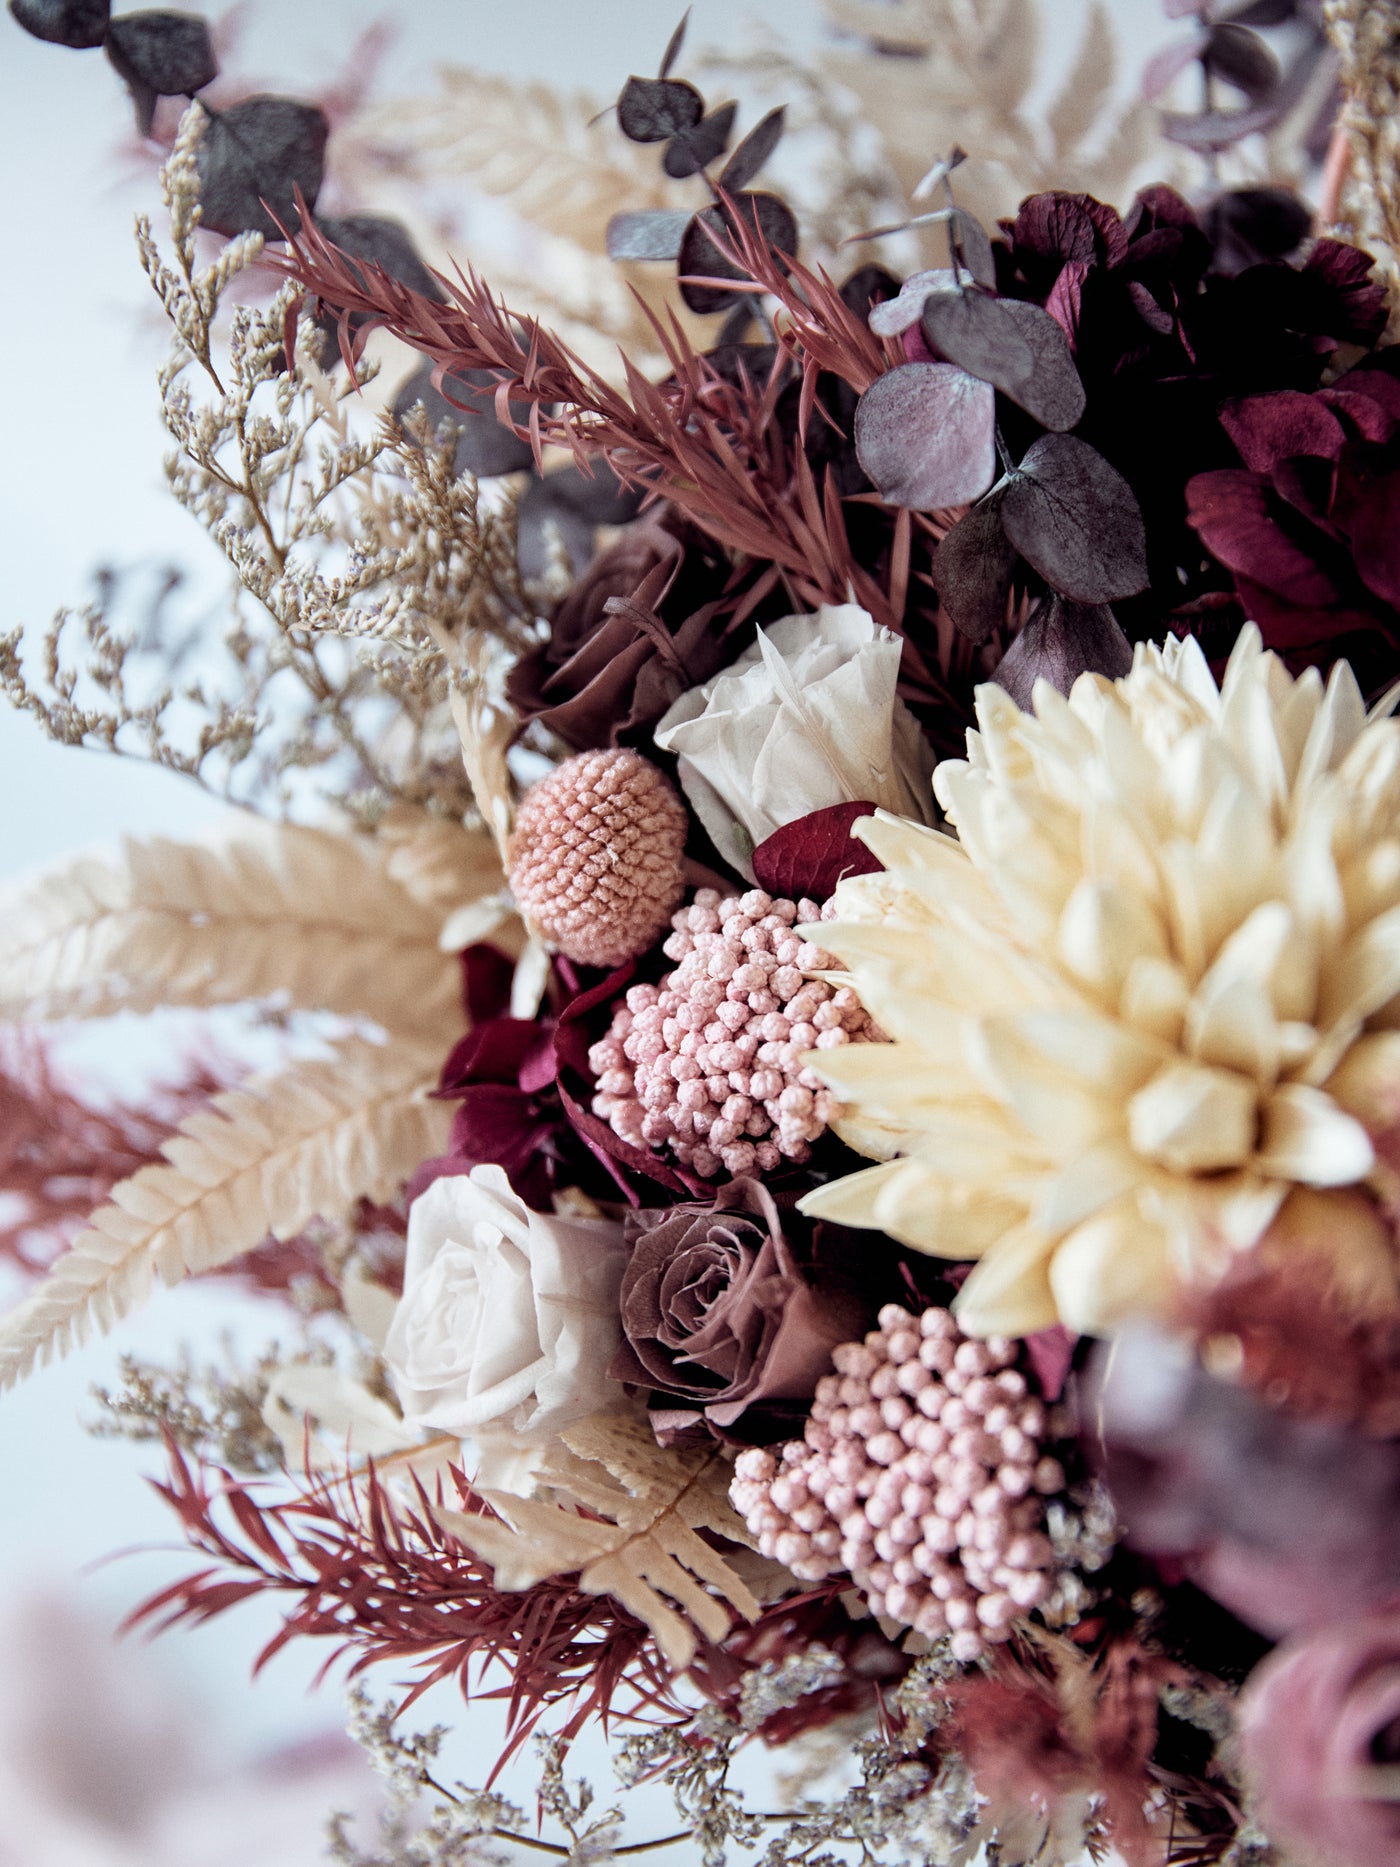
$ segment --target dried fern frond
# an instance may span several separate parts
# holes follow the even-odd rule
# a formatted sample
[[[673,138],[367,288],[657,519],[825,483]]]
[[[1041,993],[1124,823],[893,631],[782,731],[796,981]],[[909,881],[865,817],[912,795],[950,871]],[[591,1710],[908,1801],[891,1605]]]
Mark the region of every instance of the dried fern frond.
[[[168,1285],[227,1264],[271,1236],[288,1239],[318,1216],[338,1217],[362,1198],[388,1202],[409,1174],[445,1146],[450,1117],[440,1104],[424,1099],[437,1080],[437,1052],[432,1044],[352,1039],[340,1045],[331,1061],[295,1061],[277,1073],[213,1098],[207,1108],[187,1117],[162,1149],[168,1164],[150,1165],[119,1185],[42,1286],[0,1324],[0,1389],[12,1386],[38,1366],[86,1339],[94,1326],[104,1330],[147,1298],[157,1279]]]
[[[506,1522],[443,1509],[436,1513],[441,1526],[493,1566],[496,1587],[523,1591],[551,1577],[569,1575],[584,1593],[611,1595],[647,1625],[667,1662],[678,1671],[688,1667],[698,1650],[695,1628],[716,1643],[730,1631],[731,1617],[713,1590],[749,1621],[759,1618],[760,1604],[734,1568],[699,1533],[706,1529],[744,1545],[751,1539],[728,1499],[729,1463],[717,1448],[679,1451],[659,1449],[645,1421],[600,1413],[565,1431],[562,1449],[550,1450],[536,1483],[560,1491],[589,1514],[585,1515],[555,1503],[483,1492]]]
[[[223,834],[204,843],[126,839],[113,856],[84,855],[11,891],[0,910],[0,1017],[15,1021],[97,1016],[169,1005],[201,1007],[285,995],[294,1007],[368,1018],[395,1032],[439,1033],[455,1014],[457,987],[454,965],[437,948],[442,914],[416,898],[390,874],[391,853],[369,836],[274,823],[240,813]],[[455,830],[462,869],[477,878],[473,894],[484,895],[502,884],[493,842],[483,834]]]

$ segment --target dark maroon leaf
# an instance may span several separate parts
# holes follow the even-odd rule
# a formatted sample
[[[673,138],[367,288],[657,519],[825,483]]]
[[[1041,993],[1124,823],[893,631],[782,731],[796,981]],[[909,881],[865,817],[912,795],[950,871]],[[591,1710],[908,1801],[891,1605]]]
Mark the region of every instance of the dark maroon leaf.
[[[1212,25],[1203,60],[1211,74],[1226,81],[1256,103],[1271,97],[1279,83],[1281,71],[1277,58],[1265,41],[1247,26],[1229,22]]]
[[[282,237],[273,213],[293,231],[300,225],[295,198],[297,187],[313,209],[320,188],[329,126],[324,113],[316,106],[280,96],[257,95],[216,113],[212,111],[197,153],[203,225],[210,230],[230,236],[243,231],[258,231],[271,240]]]
[[[609,220],[606,234],[607,254],[612,260],[674,260],[680,252],[683,235],[692,216],[686,211],[644,210],[619,212]]]
[[[965,271],[970,273],[978,284],[994,289],[997,283],[995,259],[990,238],[981,222],[961,208],[956,208],[948,224],[950,249]]]
[[[671,36],[663,54],[658,73],[659,79],[666,80],[682,48],[689,21],[691,8],[687,7]]]
[[[756,847],[751,861],[758,886],[774,895],[795,901],[803,896],[820,902],[829,899],[842,876],[878,872],[883,866],[863,842],[850,835],[853,824],[874,814],[875,806],[867,802],[847,802],[820,809],[779,829]]]
[[[1267,484],[1260,476],[1239,469],[1220,469],[1196,474],[1186,485],[1188,519],[1208,549],[1223,564],[1297,605],[1325,607],[1338,601],[1340,593],[1334,581],[1305,548],[1294,541],[1282,522],[1283,510],[1274,503]]]
[[[21,28],[38,39],[76,49],[90,49],[102,44],[107,32],[110,12],[110,0],[9,0],[9,11]]]
[[[731,210],[713,206],[692,217],[684,235],[678,262],[682,297],[690,310],[704,314],[728,308],[734,295],[721,284],[695,283],[695,279],[741,281],[749,276],[722,253],[711,236],[712,231],[729,243],[733,240],[734,216],[742,216],[745,225],[779,253],[795,255],[798,242],[796,221],[785,203],[772,194],[758,192],[735,195]]]
[[[470,387],[492,388],[496,379],[486,370],[445,376],[446,395],[432,385],[433,365],[425,363],[405,384],[394,401],[394,413],[402,420],[416,404],[422,403],[434,433],[450,420],[457,431],[455,472],[469,471],[481,479],[530,468],[533,464],[533,448],[496,419],[491,396],[472,397]],[[512,404],[513,410],[523,421],[528,415],[528,405]]]
[[[1281,461],[1301,455],[1335,458],[1347,437],[1339,420],[1318,398],[1294,390],[1225,402],[1219,417],[1247,466],[1254,472],[1268,472]]]
[[[876,335],[892,337],[900,335],[919,321],[926,301],[931,293],[949,291],[955,283],[950,269],[933,269],[914,274],[904,281],[897,294],[870,309],[868,321],[871,329]]]
[[[674,179],[684,179],[701,171],[720,155],[727,146],[737,111],[737,104],[729,101],[704,117],[694,126],[677,134],[667,145],[663,158],[664,171]]]
[[[1256,263],[1281,259],[1294,252],[1310,229],[1311,209],[1291,190],[1280,188],[1226,190],[1211,203],[1203,220],[1213,248],[1212,270],[1230,277]]]
[[[1060,594],[1082,604],[1102,604],[1137,593],[1148,585],[1144,527],[1138,502],[1127,482],[1095,449],[1071,435],[1051,433],[1035,441],[1007,482],[1001,497],[1001,515],[1006,534],[1025,559]]]
[[[920,322],[923,333],[931,349],[962,369],[1001,388],[1029,380],[1035,360],[1015,317],[1002,301],[976,290],[931,293],[925,300]]]
[[[1105,606],[1080,606],[1052,596],[1025,626],[995,670],[994,678],[1025,712],[1031,710],[1036,680],[1044,679],[1066,696],[1080,675],[1090,671],[1114,680],[1126,674],[1132,666],[1132,649],[1110,609]]]
[[[1005,535],[996,498],[988,498],[966,515],[943,537],[934,554],[931,574],[942,605],[961,634],[979,644],[1005,623],[1018,554]]]
[[[207,23],[198,16],[173,11],[151,10],[122,15],[111,22],[104,44],[109,60],[132,94],[142,135],[149,133],[157,96],[192,95],[217,77],[218,65]]]
[[[730,157],[718,179],[719,188],[733,194],[745,189],[763,167],[781,139],[785,123],[785,108],[780,106],[768,112],[744,138]]]
[[[935,510],[972,502],[987,490],[995,471],[995,397],[991,385],[950,364],[916,362],[900,365],[877,379],[859,400],[854,424],[857,458],[886,503],[921,510]]]
[[[1298,9],[1297,0],[1250,0],[1250,3],[1233,9],[1221,17],[1228,22],[1251,27],[1271,27],[1286,23],[1296,16]]]
[[[1049,430],[1062,431],[1075,427],[1084,414],[1085,394],[1064,330],[1052,316],[1031,303],[1011,299],[1000,301],[1001,307],[1018,328],[1032,358],[1032,368],[1024,381],[997,383],[1009,397]]]
[[[704,107],[700,93],[687,82],[665,78],[651,79],[634,76],[628,78],[617,104],[619,124],[624,134],[631,140],[642,143],[664,141],[699,123]]]
[[[317,221],[318,230],[346,255],[376,265],[389,276],[424,296],[441,302],[445,294],[420,257],[406,228],[399,222],[388,217],[370,214],[354,214],[337,217],[320,217]]]

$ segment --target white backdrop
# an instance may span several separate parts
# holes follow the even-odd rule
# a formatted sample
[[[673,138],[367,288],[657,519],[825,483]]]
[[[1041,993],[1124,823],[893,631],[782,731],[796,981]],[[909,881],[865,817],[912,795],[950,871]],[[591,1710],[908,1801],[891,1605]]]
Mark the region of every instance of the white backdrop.
[[[121,1867],[137,1860],[207,1867],[257,1854],[264,1866],[316,1859],[316,1810],[347,1795],[333,1758],[294,1812],[285,1786],[232,1795],[264,1752],[337,1723],[338,1693],[306,1694],[323,1652],[293,1649],[255,1687],[247,1682],[250,1657],[275,1624],[270,1611],[254,1603],[201,1630],[105,1656],[106,1631],[137,1601],[175,1574],[169,1558],[142,1554],[91,1573],[92,1562],[120,1546],[171,1541],[171,1518],[139,1479],[160,1463],[151,1449],[89,1439],[81,1429],[90,1383],[112,1380],[120,1349],[169,1358],[182,1340],[210,1343],[223,1328],[254,1349],[277,1332],[277,1312],[226,1287],[189,1286],[157,1297],[142,1315],[0,1403],[0,1867]],[[130,239],[132,213],[158,207],[152,157],[132,140],[128,101],[102,56],[38,44],[0,15],[0,243],[5,284],[0,293],[0,626],[35,625],[86,594],[94,566],[170,560],[213,582],[212,549],[164,492],[154,373],[165,339]],[[439,58],[614,93],[627,70],[652,68],[679,8],[653,0],[529,0],[505,7],[480,0],[253,0],[241,28],[238,68],[269,88],[294,92],[342,61],[360,29],[384,16],[399,28],[382,76],[386,93],[408,88]],[[185,782],[119,759],[51,747],[28,720],[0,711],[0,874],[11,874],[121,831],[197,834],[219,807]],[[116,1818],[90,1785],[105,1772],[123,1787],[112,1806],[131,1814],[140,1773],[132,1758],[159,1742],[167,1788],[183,1771],[197,1791],[161,1828],[160,1845]],[[807,0],[696,0],[693,43],[733,43],[754,11],[799,38],[819,29]],[[1110,9],[1136,51],[1165,31],[1152,0],[1124,0]],[[1049,0],[1051,56],[1060,63],[1074,50],[1084,12],[1079,0]],[[39,1590],[91,1616],[90,1634],[16,1607]],[[152,1056],[125,1030],[110,1043],[103,1066],[115,1082]],[[37,1785],[32,1759],[72,1751],[73,1771]],[[184,1737],[159,1737],[173,1711]]]

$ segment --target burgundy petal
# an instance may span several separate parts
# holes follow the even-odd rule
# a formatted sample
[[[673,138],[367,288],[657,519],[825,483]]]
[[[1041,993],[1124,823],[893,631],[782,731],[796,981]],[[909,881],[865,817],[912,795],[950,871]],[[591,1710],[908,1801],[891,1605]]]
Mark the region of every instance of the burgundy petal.
[[[1208,548],[1227,567],[1288,598],[1291,603],[1325,605],[1339,599],[1337,585],[1308,552],[1288,535],[1280,521],[1281,507],[1261,476],[1243,470],[1219,469],[1195,475],[1187,484],[1188,519]]]
[[[1296,391],[1286,390],[1224,403],[1219,416],[1249,470],[1265,474],[1280,461],[1302,454],[1335,459],[1347,437],[1340,421],[1317,397]]]
[[[793,900],[805,897],[818,901],[829,899],[842,876],[876,872],[883,866],[863,842],[850,835],[853,824],[874,814],[875,805],[862,802],[847,802],[820,809],[779,829],[755,848],[752,860],[757,884],[771,894]]]

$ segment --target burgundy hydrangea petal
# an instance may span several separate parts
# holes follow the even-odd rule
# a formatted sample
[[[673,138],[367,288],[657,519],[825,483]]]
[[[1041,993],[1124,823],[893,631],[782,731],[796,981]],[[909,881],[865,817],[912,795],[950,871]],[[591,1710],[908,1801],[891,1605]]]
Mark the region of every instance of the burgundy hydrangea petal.
[[[850,834],[855,823],[874,814],[875,806],[867,802],[846,802],[821,809],[780,828],[756,847],[752,860],[757,885],[773,895],[795,900],[805,897],[821,901],[829,899],[842,876],[878,872],[883,866],[863,841]]]
[[[1395,469],[1374,478],[1364,479],[1347,471],[1350,463],[1344,461],[1334,509],[1339,522],[1345,527],[1358,573],[1369,589],[1394,608],[1400,611],[1400,469]]]
[[[1063,267],[1045,302],[1045,309],[1064,329],[1072,351],[1077,348],[1084,286],[1093,269],[1087,261],[1070,261]]]
[[[1108,265],[1121,256],[1127,246],[1127,235],[1117,211],[1091,196],[1058,191],[1048,191],[1024,200],[1010,231],[1017,250],[1060,265],[1073,261]]]
[[[454,1047],[443,1066],[436,1095],[449,1098],[456,1096],[469,1084],[487,1082],[519,1086],[520,1072],[531,1052],[541,1044],[541,1027],[533,1021],[501,1017],[490,1019],[467,1032]]]
[[[1342,541],[1343,533],[1331,516],[1337,481],[1336,465],[1328,459],[1298,455],[1278,463],[1269,476],[1272,491],[1312,525],[1333,540]]]
[[[1042,1394],[1047,1401],[1056,1402],[1063,1392],[1069,1375],[1078,1338],[1060,1323],[1049,1328],[1038,1331],[1025,1338],[1025,1351]]]
[[[1261,476],[1239,469],[1217,469],[1193,476],[1186,486],[1188,519],[1212,554],[1229,568],[1300,605],[1327,605],[1337,601],[1341,594],[1335,582],[1285,530],[1282,515],[1286,511]]]
[[[505,1013],[509,1007],[515,961],[491,943],[479,942],[465,948],[461,955],[463,1002],[469,1021],[474,1025]]]
[[[1324,309],[1317,328],[1338,342],[1350,342],[1369,346],[1383,334],[1389,313],[1385,289],[1375,276],[1374,262],[1370,255],[1354,245],[1325,238],[1316,241],[1301,270],[1302,279],[1318,288],[1318,302]]]
[[[1348,605],[1318,608],[1294,604],[1244,576],[1236,576],[1236,588],[1245,616],[1259,625],[1266,647],[1293,656],[1302,651],[1317,651],[1320,645],[1336,643],[1340,638],[1360,633],[1375,634],[1384,627],[1377,615]],[[1337,652],[1334,648],[1322,661],[1328,667]]]
[[[1356,392],[1349,384],[1349,379],[1343,379],[1344,386],[1320,391],[1316,399],[1332,410],[1340,419],[1350,438],[1380,444],[1389,441],[1397,427],[1397,415],[1390,412],[1382,400],[1370,394]]]
[[[1347,437],[1338,417],[1316,397],[1296,391],[1288,390],[1224,403],[1219,418],[1240,453],[1246,467],[1256,473],[1268,473],[1278,462],[1301,454],[1335,459]]]

